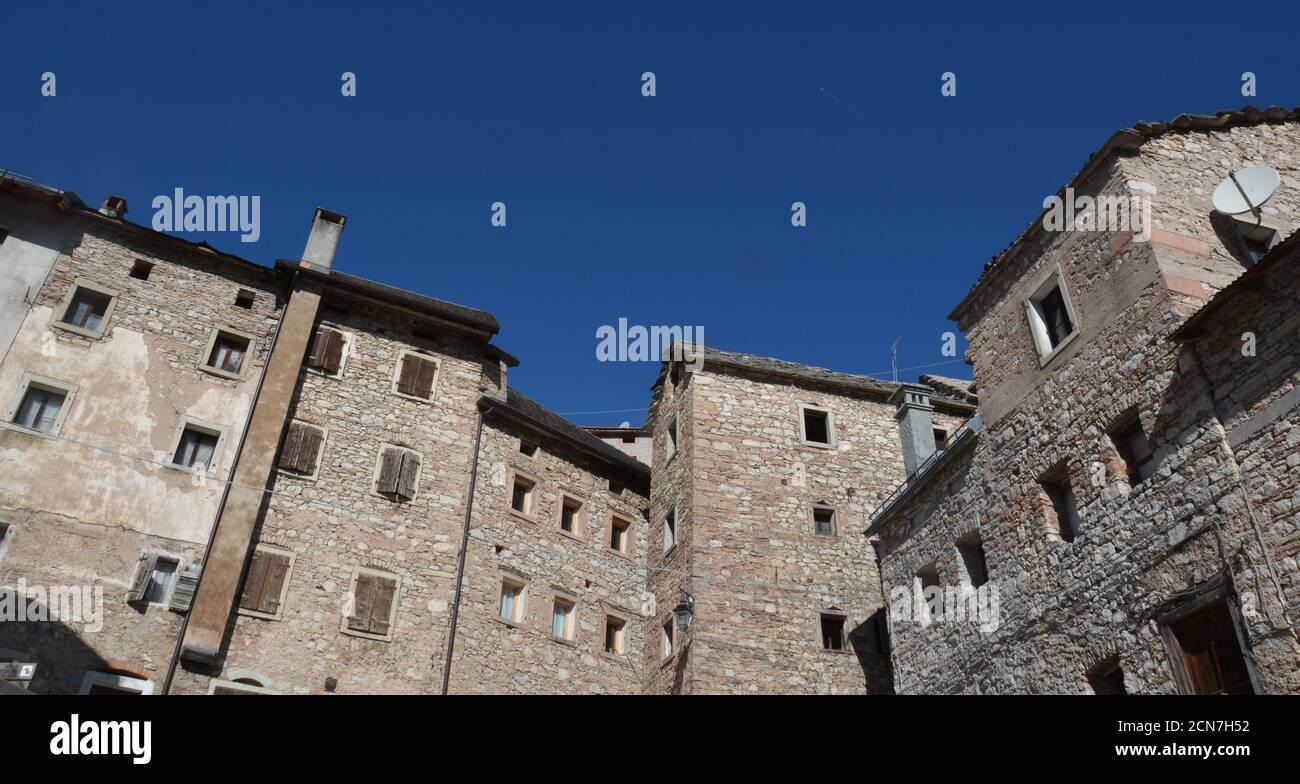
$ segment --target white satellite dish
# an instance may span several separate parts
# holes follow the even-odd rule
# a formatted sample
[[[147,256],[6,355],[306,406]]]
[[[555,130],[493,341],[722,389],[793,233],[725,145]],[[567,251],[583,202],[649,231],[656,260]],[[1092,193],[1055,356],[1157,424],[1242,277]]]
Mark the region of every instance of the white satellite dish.
[[[1227,215],[1233,215],[1258,211],[1259,207],[1275,193],[1280,184],[1280,174],[1270,166],[1259,165],[1245,168],[1231,174],[1220,183],[1213,195],[1213,205],[1216,210]]]

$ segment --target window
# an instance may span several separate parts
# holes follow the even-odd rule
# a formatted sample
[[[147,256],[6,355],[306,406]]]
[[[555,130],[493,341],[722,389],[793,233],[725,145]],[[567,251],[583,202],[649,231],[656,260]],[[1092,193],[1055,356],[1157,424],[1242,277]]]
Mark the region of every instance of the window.
[[[511,490],[511,499],[510,504],[513,511],[521,515],[532,517],[534,513],[534,491],[536,486],[535,482],[519,474],[515,474],[512,481]]]
[[[825,536],[830,537],[836,535],[836,526],[835,513],[832,508],[825,506],[814,506],[812,510],[813,524],[814,534],[818,536]]]
[[[662,658],[666,659],[672,656],[674,651],[674,620],[671,616],[661,624],[661,654]]]
[[[1066,542],[1073,542],[1081,532],[1081,524],[1074,495],[1065,466],[1059,463],[1039,480],[1043,499],[1042,507],[1044,519],[1050,532]]]
[[[801,436],[803,443],[816,446],[831,446],[833,437],[831,414],[828,410],[807,406],[801,406]]]
[[[381,450],[375,481],[376,492],[395,501],[411,501],[416,495],[422,460],[420,454],[412,450],[392,445],[385,445]]]
[[[141,260],[135,260],[130,273],[130,277],[140,280],[148,280],[154,265],[148,262]]]
[[[678,449],[677,432],[677,419],[675,416],[670,422],[666,431],[666,454],[665,461],[671,461],[676,454]]]
[[[936,452],[943,449],[948,439],[948,431],[943,428],[933,428],[933,434]]]
[[[112,306],[114,294],[78,284],[69,300],[62,319],[62,324],[83,334],[97,336],[102,333]]]
[[[397,604],[395,600],[399,587],[398,576],[392,573],[370,568],[361,568],[355,573],[350,598],[350,608],[344,619],[344,631],[352,635],[387,640],[391,638]]]
[[[319,461],[325,438],[325,430],[299,421],[292,421],[289,425],[277,465],[278,469],[310,478],[316,478],[319,466]]]
[[[1238,634],[1237,623],[1225,597],[1220,597],[1199,610],[1167,624],[1163,630],[1166,642],[1171,651],[1184,691],[1193,694],[1253,694],[1254,690]]]
[[[1044,282],[1027,302],[1027,309],[1031,330],[1040,359],[1040,363],[1052,356],[1076,331],[1076,321],[1058,269]]]
[[[396,375],[393,384],[393,391],[402,396],[423,401],[431,400],[436,383],[438,363],[434,358],[412,352],[403,352],[399,359]]]
[[[929,615],[934,616],[938,614],[941,608],[941,593],[939,577],[936,565],[932,563],[919,570],[914,577],[920,594],[925,600],[929,608]],[[926,594],[931,589],[939,590],[939,594]]]
[[[307,362],[307,366],[324,374],[337,377],[341,372],[344,360],[344,352],[347,342],[344,333],[328,327],[319,326],[315,334]]]
[[[153,681],[144,679],[126,676],[110,672],[90,671],[84,676],[79,693],[83,695],[92,694],[123,695],[145,696],[153,693]]]
[[[560,529],[564,532],[573,535],[577,535],[578,522],[582,507],[581,502],[566,496],[563,500],[561,510]]]
[[[255,549],[245,577],[240,599],[240,612],[258,617],[275,618],[280,617],[294,555],[289,551],[260,544]]]
[[[572,601],[557,597],[554,601],[553,606],[551,635],[556,638],[569,641],[573,640],[574,605]]]
[[[55,433],[57,426],[61,421],[67,395],[66,391],[34,382],[29,382],[13,420],[14,424],[24,428],[51,435]]]
[[[1138,485],[1153,473],[1157,466],[1148,440],[1144,432],[1139,418],[1134,412],[1125,416],[1108,434],[1116,449],[1126,465],[1128,481],[1132,487]]]
[[[523,583],[508,579],[504,579],[501,585],[499,607],[499,616],[501,620],[514,624],[520,624],[524,617],[524,597],[525,587]]]
[[[220,434],[193,424],[186,424],[183,428],[179,442],[173,457],[173,465],[196,470],[200,472],[210,470],[214,464],[214,457]]]
[[[988,582],[989,577],[985,554],[981,538],[978,532],[972,532],[957,541],[956,545],[964,567],[967,581],[971,587],[978,588]]]
[[[245,364],[245,359],[250,347],[251,338],[223,330],[217,330],[211,339],[208,355],[204,369],[229,377],[237,377],[242,374]]]
[[[236,295],[235,306],[246,309],[250,309],[254,303],[255,299],[255,293],[247,289],[240,289]]]
[[[631,522],[617,516],[612,516],[611,519],[609,544],[610,549],[618,553],[626,555],[629,551],[629,534]]]
[[[139,559],[127,593],[127,603],[143,602],[150,604],[166,604],[170,601],[173,587],[179,570],[179,557],[152,551],[143,552]]]
[[[605,621],[603,649],[605,653],[616,656],[622,655],[624,648],[624,642],[626,621],[612,616],[607,616]]]
[[[665,554],[674,549],[677,543],[677,537],[675,508],[670,508],[665,515],[664,524],[664,550]]]
[[[1117,659],[1112,658],[1093,668],[1085,675],[1093,695],[1122,695],[1127,693],[1124,684],[1124,675]]]
[[[821,636],[823,649],[836,651],[845,650],[845,633],[846,617],[840,614],[830,613],[821,613],[820,618]]]
[[[536,457],[538,450],[538,445],[535,443],[521,439],[520,443],[519,452],[523,455],[529,457]]]

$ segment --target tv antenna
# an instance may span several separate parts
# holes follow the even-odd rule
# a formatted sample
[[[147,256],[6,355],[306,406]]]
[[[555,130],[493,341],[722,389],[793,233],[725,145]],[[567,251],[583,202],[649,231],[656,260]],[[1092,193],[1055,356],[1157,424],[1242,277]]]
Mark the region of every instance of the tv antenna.
[[[901,336],[898,336],[891,347],[891,359],[892,377],[894,382],[897,382],[898,378],[898,374],[897,351]]]
[[[1237,215],[1249,212],[1260,218],[1260,208],[1277,190],[1280,184],[1280,175],[1274,168],[1264,165],[1258,165],[1245,168],[1231,173],[1219,185],[1214,192],[1212,200],[1215,210],[1226,215]]]

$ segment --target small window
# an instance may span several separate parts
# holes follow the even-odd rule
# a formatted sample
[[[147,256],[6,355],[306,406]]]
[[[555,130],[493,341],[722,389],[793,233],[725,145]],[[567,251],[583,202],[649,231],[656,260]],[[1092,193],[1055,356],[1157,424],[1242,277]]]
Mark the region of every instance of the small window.
[[[832,442],[832,430],[831,415],[829,411],[823,409],[801,406],[801,416],[802,440],[807,444],[830,446]]]
[[[627,444],[636,444],[636,434],[625,434],[621,436],[622,443]]]
[[[948,439],[948,431],[943,428],[933,428],[933,434],[935,446],[935,450],[938,451],[943,449]]]
[[[611,517],[610,536],[610,549],[622,554],[627,554],[629,549],[629,530],[632,523],[616,516]]]
[[[246,309],[251,309],[255,299],[255,293],[247,289],[240,289],[236,295],[235,306]]]
[[[103,694],[108,695],[127,695],[136,696],[153,695],[154,681],[138,678],[125,676],[114,672],[91,671],[85,674],[78,694],[87,695]]]
[[[675,416],[670,422],[666,430],[666,461],[671,461],[676,454],[678,449],[677,418]]]
[[[1039,344],[1039,351],[1041,355],[1049,354],[1061,345],[1076,329],[1058,278],[1052,278],[1031,301],[1032,316],[1036,317],[1034,325],[1034,332]]]
[[[619,496],[625,491],[625,484],[621,481],[612,478],[608,480],[608,488],[611,495]]]
[[[316,331],[307,362],[308,367],[330,376],[338,376],[342,370],[344,350],[347,342],[344,333],[328,327],[320,326]]]
[[[1199,611],[1168,624],[1168,641],[1181,672],[1184,690],[1193,694],[1253,694],[1254,690],[1240,642],[1236,621],[1225,599],[1218,599]]]
[[[521,439],[519,449],[520,454],[530,458],[536,456],[539,448],[537,444],[526,440]]]
[[[664,552],[668,554],[677,544],[677,527],[675,508],[669,508],[665,516],[664,523]]]
[[[286,551],[259,544],[254,552],[245,577],[240,599],[240,610],[262,617],[277,617],[280,613],[292,562],[292,554]]]
[[[394,384],[394,390],[397,394],[424,401],[431,400],[436,383],[438,364],[437,360],[428,356],[411,352],[404,352],[399,359],[397,374]]]
[[[243,370],[250,343],[250,338],[223,331],[218,331],[213,339],[205,368],[233,376],[240,375]]]
[[[812,509],[814,533],[819,536],[825,536],[830,537],[836,535],[836,526],[835,513],[833,509],[825,506],[817,506]]]
[[[574,637],[573,627],[574,615],[574,605],[572,601],[562,599],[557,597],[553,603],[552,624],[551,633],[556,638],[571,641]]]
[[[112,301],[112,297],[106,293],[78,286],[69,303],[62,320],[64,324],[89,332],[96,333],[100,332]]]
[[[624,649],[625,621],[608,615],[605,621],[603,649],[605,653],[616,656],[622,655]]]
[[[920,594],[925,600],[929,608],[929,612],[931,616],[937,615],[941,608],[939,601],[930,601],[930,597],[925,595],[927,590],[934,589],[940,589],[939,577],[936,565],[932,563],[922,568],[916,573],[915,578]]]
[[[1086,675],[1088,683],[1093,694],[1098,695],[1122,695],[1127,693],[1124,684],[1124,673],[1117,659],[1112,658],[1090,670]]]
[[[499,610],[499,616],[502,620],[516,624],[522,622],[524,615],[524,597],[525,587],[522,583],[508,579],[502,581],[500,593]]]
[[[60,421],[67,395],[67,391],[33,382],[29,383],[12,422],[20,427],[52,435]]]
[[[319,466],[319,461],[325,438],[325,431],[321,428],[297,421],[291,421],[277,465],[278,469],[307,477],[315,477]]]
[[[154,561],[153,567],[148,578],[149,582],[144,595],[144,600],[151,604],[165,604],[169,602],[177,574],[179,563],[175,559],[159,556]]]
[[[1152,474],[1157,466],[1148,439],[1136,414],[1130,414],[1123,419],[1120,424],[1109,432],[1110,438],[1126,466],[1128,480],[1131,486],[1138,485]]]
[[[394,574],[373,569],[364,568],[357,571],[354,579],[349,611],[344,620],[345,630],[354,634],[386,639],[390,638],[397,606],[395,599],[398,589],[398,578]]]
[[[845,646],[845,631],[846,619],[844,615],[821,613],[820,618],[822,644],[824,649],[838,651],[843,650]]]
[[[520,475],[516,474],[513,479],[511,493],[511,510],[527,517],[532,517],[534,510],[534,491],[537,483]]]
[[[421,469],[422,459],[420,454],[412,450],[396,446],[386,446],[381,449],[375,484],[376,492],[397,501],[409,501],[415,498]]]
[[[565,497],[562,504],[561,511],[560,527],[563,532],[576,536],[579,517],[582,506],[581,502],[569,497]]]
[[[130,277],[144,281],[148,280],[154,265],[148,262],[141,260],[135,260],[130,273]]]
[[[1044,519],[1050,532],[1066,542],[1073,542],[1082,530],[1075,497],[1064,464],[1059,464],[1043,476],[1039,481],[1045,503],[1042,504]]]
[[[978,532],[973,532],[958,540],[956,545],[964,567],[967,581],[971,587],[978,588],[987,583],[989,578],[986,559],[981,537]]]
[[[173,457],[173,464],[187,468],[204,471],[212,468],[214,455],[219,439],[218,434],[191,424],[184,427],[177,447]]]
[[[666,659],[672,656],[674,651],[674,619],[670,617],[661,624],[661,654],[662,658]]]

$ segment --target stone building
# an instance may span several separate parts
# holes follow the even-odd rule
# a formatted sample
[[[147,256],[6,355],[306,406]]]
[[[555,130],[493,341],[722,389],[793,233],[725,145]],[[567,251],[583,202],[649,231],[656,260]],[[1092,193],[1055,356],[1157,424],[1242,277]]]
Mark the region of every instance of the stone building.
[[[968,335],[981,411],[937,453],[917,452],[907,482],[872,516],[866,533],[877,538],[889,609],[895,683],[901,692],[954,693],[1294,693],[1300,690],[1300,654],[1295,623],[1300,590],[1297,551],[1297,328],[1296,224],[1300,217],[1300,127],[1294,112],[1245,110],[1137,126],[1116,134],[1067,185],[1077,194],[1139,197],[1150,202],[1149,238],[1130,230],[1049,231],[1038,221],[990,265],[952,316]],[[1230,172],[1251,165],[1270,165],[1281,173],[1281,187],[1257,217],[1229,218],[1214,211],[1210,194]],[[899,420],[923,429],[930,417],[926,386],[916,386],[899,401]]]

